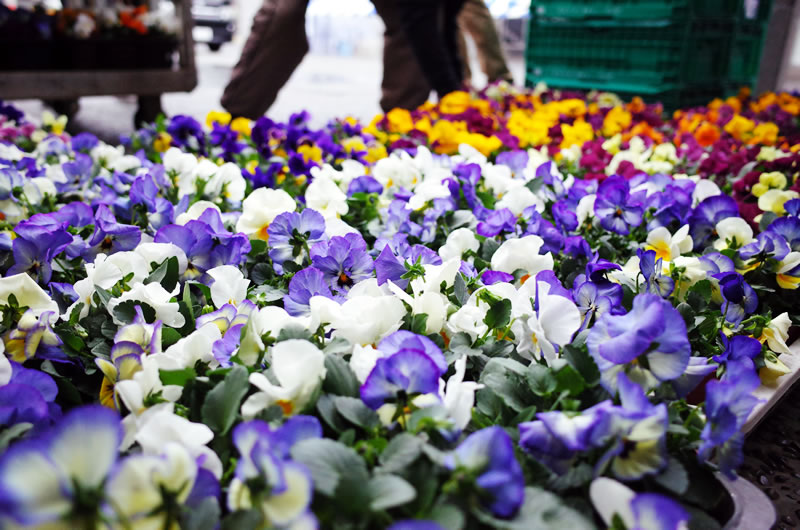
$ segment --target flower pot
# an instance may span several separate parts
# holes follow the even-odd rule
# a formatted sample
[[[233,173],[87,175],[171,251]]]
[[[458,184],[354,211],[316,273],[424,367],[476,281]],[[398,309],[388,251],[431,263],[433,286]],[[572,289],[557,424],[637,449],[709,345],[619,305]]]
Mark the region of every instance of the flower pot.
[[[725,488],[730,496],[733,503],[733,512],[728,521],[723,527],[724,530],[752,530],[772,528],[777,518],[775,509],[772,503],[766,495],[752,483],[740,477],[732,482],[719,473],[715,476]]]

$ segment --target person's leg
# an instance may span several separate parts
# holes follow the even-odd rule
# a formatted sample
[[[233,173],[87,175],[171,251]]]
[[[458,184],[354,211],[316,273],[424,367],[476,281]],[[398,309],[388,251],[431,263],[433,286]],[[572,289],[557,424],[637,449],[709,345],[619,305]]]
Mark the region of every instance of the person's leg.
[[[513,79],[506,63],[495,25],[491,15],[483,0],[466,0],[460,13],[458,21],[461,28],[469,33],[476,45],[481,68],[486,75],[490,83],[500,79],[511,80]]]
[[[458,44],[459,54],[461,59],[463,78],[466,85],[472,85],[472,72],[470,66],[469,54],[465,34],[467,30],[461,23],[461,17],[458,18]]]
[[[421,69],[439,97],[461,88],[462,80],[457,53],[457,43],[455,37],[455,30],[446,28],[451,25],[455,27],[455,20],[447,21],[445,17],[448,0],[398,0],[397,4],[403,29]],[[458,3],[464,0],[453,0]]]
[[[459,75],[461,80],[465,79],[464,72],[466,68],[465,66],[469,59],[466,50],[466,45],[460,32],[458,26],[458,16],[464,4],[464,0],[443,0],[442,19],[442,34],[446,51],[453,68]],[[462,54],[460,48],[461,43],[459,41],[463,42],[464,48],[464,53]]]
[[[406,37],[394,0],[372,0],[377,12],[384,22],[385,28],[384,38],[382,92],[380,103],[381,107],[385,113],[394,108],[402,108],[413,110],[427,101],[431,91],[431,86],[420,68],[418,61]]]
[[[231,79],[225,89],[221,101],[223,107],[234,116],[242,116],[253,119],[262,116],[275,100],[279,91],[289,78],[309,49],[305,31],[305,11],[309,0],[264,0],[263,4],[255,16],[250,34],[238,62],[234,68]]]

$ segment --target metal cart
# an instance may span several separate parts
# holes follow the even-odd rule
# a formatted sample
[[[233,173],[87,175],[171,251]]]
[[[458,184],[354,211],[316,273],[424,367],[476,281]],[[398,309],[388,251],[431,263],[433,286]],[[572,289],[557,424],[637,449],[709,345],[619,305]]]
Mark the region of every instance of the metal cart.
[[[191,0],[174,0],[180,17],[180,29],[178,50],[179,58],[177,66],[171,69],[67,70],[0,71],[0,99],[40,99],[50,102],[58,102],[58,111],[69,115],[77,112],[77,99],[84,96],[109,95],[138,95],[138,109],[134,119],[137,124],[153,121],[161,111],[160,94],[167,92],[188,92],[196,87],[197,81],[192,30]]]

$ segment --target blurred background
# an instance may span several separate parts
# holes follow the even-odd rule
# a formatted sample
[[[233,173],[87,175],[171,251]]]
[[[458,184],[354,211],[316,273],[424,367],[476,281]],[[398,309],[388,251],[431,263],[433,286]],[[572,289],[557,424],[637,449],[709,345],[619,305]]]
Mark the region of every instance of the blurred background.
[[[56,107],[71,114],[71,130],[88,130],[111,142],[133,130],[134,115],[144,107],[152,116],[159,104],[168,115],[186,114],[202,120],[209,110],[220,109],[219,101],[250,30],[253,17],[262,0],[193,0],[189,3],[149,0],[149,12],[139,18],[135,12],[114,26],[133,34],[141,21],[164,34],[192,27],[193,54],[181,44],[170,44],[180,52],[149,51],[140,47],[105,51],[113,64],[132,53],[138,57],[159,57],[172,67],[168,75],[152,70],[153,64],[136,64],[139,69],[116,73],[113,66],[102,66],[103,56],[90,56],[102,69],[87,74],[79,63],[68,72],[16,72],[0,74],[0,99],[16,99],[18,105],[32,117],[40,116],[46,102],[80,93],[80,105]],[[282,121],[298,110],[309,110],[316,126],[334,117],[349,115],[367,121],[379,113],[380,83],[382,71],[383,24],[369,0],[310,0],[305,23],[311,50],[279,95],[268,116]],[[490,0],[486,2],[495,22],[511,73],[517,85],[559,78],[553,71],[564,73],[561,79],[569,88],[585,70],[576,70],[569,61],[581,54],[583,68],[601,63],[588,40],[575,50],[576,41],[564,40],[564,18],[554,24],[531,22],[531,13],[543,19],[559,8],[558,16],[583,16],[599,6],[591,0],[562,1]],[[800,0],[740,0],[736,2],[713,0],[721,5],[741,5],[741,13],[712,13],[713,17],[739,19],[734,30],[720,25],[720,39],[746,27],[748,19],[761,17],[759,34],[736,33],[731,41],[712,43],[716,37],[705,37],[708,45],[751,68],[745,80],[755,87],[760,57],[762,77],[769,78],[757,88],[792,90],[800,89]],[[54,27],[74,33],[82,30],[82,20],[73,15],[83,7],[102,8],[108,0],[44,0],[47,9],[71,8],[71,18],[57,20]],[[467,37],[473,86],[481,89],[487,81],[478,64],[474,43]],[[0,33],[0,48],[7,59],[25,48],[29,55],[36,50]],[[39,2],[35,0],[1,0],[6,14]],[[616,72],[607,89],[620,90],[630,66]],[[681,1],[650,2],[660,16]],[[721,93],[716,83],[694,98],[710,98]],[[83,56],[80,47],[64,51],[73,62]],[[690,50],[684,50],[695,67],[706,70]],[[532,27],[537,37],[528,45],[526,70],[526,37]],[[654,63],[642,71],[651,77],[661,69]],[[632,85],[631,92],[644,93],[645,84]],[[675,63],[676,72],[686,73],[686,64]],[[600,29],[590,38],[597,39],[608,32]],[[146,93],[144,100],[128,93]],[[589,76],[585,87],[598,82]],[[0,70],[15,70],[14,66],[0,66]],[[644,49],[641,57],[655,53]],[[582,25],[578,34],[588,35]],[[33,63],[21,61],[25,69]],[[41,99],[24,99],[33,94]],[[651,86],[661,86],[650,78]]]
[[[310,50],[267,114],[273,119],[285,120],[293,113],[305,109],[312,114],[312,124],[320,125],[332,118],[348,115],[367,121],[382,111],[379,106],[384,26],[369,0],[311,0],[305,19]],[[188,114],[202,121],[209,110],[220,109],[220,98],[248,35],[254,14],[261,5],[261,0],[194,0],[192,4],[193,30],[197,86],[190,92],[166,92],[160,100],[167,115]],[[79,110],[71,119],[73,127],[94,132],[104,138],[116,140],[119,135],[131,132],[138,101],[135,96],[89,96],[81,98]],[[524,55],[526,27],[530,9],[530,0],[494,0],[486,3],[495,20],[508,63],[517,84],[524,83],[525,68]],[[486,79],[478,64],[473,42],[467,38],[475,87],[484,87]],[[31,117],[37,117],[45,107],[41,100],[23,99],[15,103]]]

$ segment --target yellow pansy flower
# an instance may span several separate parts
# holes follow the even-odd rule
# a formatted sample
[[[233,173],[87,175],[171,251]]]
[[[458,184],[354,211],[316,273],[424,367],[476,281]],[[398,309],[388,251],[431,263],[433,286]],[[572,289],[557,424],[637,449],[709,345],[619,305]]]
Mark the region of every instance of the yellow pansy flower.
[[[252,122],[247,118],[242,117],[238,117],[231,122],[230,126],[231,130],[236,132],[243,136],[248,136],[251,134],[252,126],[251,127]]]
[[[409,110],[398,108],[390,110],[386,115],[386,118],[388,122],[388,126],[389,132],[394,132],[404,134],[410,131],[415,127]]]
[[[171,146],[172,136],[166,132],[160,132],[157,136],[153,143],[153,147],[157,152],[162,153],[166,152]]]
[[[229,124],[231,120],[231,116],[230,113],[222,111],[212,111],[214,110],[208,112],[206,116],[205,121],[207,127],[212,128],[214,123],[218,123],[223,126]]]
[[[752,194],[758,198],[771,189],[783,190],[787,184],[787,178],[781,173],[776,171],[774,172],[762,173],[759,178],[759,182],[752,187]]]

